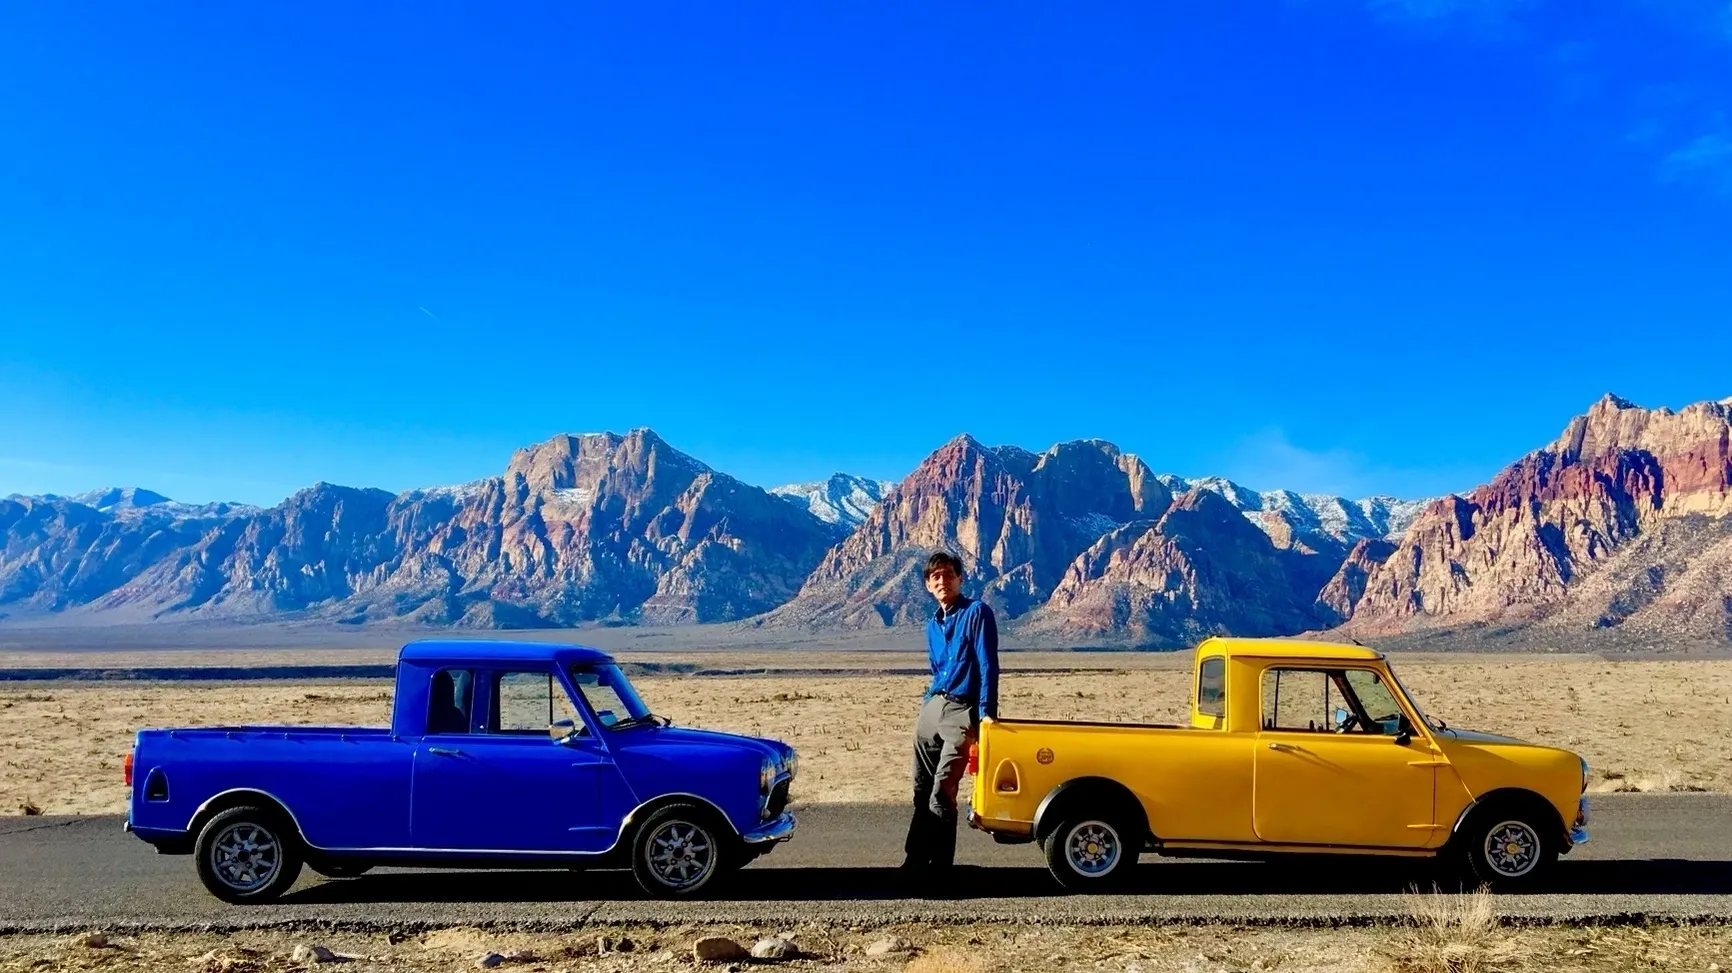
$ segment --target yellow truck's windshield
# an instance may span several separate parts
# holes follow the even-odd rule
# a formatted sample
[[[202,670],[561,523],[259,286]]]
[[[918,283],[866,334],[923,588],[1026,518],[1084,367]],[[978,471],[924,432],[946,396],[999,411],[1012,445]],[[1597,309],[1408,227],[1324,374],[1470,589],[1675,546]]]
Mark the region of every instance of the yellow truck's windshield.
[[[1394,666],[1385,660],[1385,664],[1393,681],[1407,699],[1422,721],[1435,728],[1442,729],[1447,727],[1442,721],[1431,717],[1426,713],[1417,697],[1402,681],[1396,671]]]

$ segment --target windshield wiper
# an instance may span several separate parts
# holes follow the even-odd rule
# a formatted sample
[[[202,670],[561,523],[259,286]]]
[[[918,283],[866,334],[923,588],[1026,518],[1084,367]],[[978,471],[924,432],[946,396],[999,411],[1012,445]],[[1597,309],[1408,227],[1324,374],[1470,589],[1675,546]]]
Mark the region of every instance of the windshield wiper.
[[[649,725],[662,726],[672,723],[665,717],[661,717],[654,714],[646,714],[642,716],[633,716],[615,722],[609,726],[610,731],[635,726]]]

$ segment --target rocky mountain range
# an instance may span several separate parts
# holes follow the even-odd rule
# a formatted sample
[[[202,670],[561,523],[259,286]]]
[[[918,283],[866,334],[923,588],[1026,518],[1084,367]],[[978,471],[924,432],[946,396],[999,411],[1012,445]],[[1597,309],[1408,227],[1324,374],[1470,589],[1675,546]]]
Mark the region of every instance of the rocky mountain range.
[[[1423,503],[1380,497],[1355,501],[1283,491],[1259,493],[1218,477],[1194,481],[1153,473],[1141,459],[1099,439],[1058,444],[1039,455],[1016,447],[989,447],[964,434],[939,448],[891,491],[851,535],[829,551],[793,600],[752,623],[761,627],[856,628],[909,624],[930,610],[920,574],[925,555],[941,546],[959,554],[976,589],[1020,634],[1064,642],[1125,642],[1150,645],[1180,645],[1212,631],[1285,634],[1340,620],[1341,613],[1318,601],[1358,542],[1399,537]]]
[[[318,483],[270,509],[217,518],[125,520],[69,499],[12,497],[0,502],[0,609],[107,612],[130,616],[250,619],[313,615],[352,624],[384,619],[493,627],[558,626],[598,620],[669,624],[730,620],[770,609],[788,599],[836,537],[836,528],[795,505],[712,469],[671,447],[648,429],[625,434],[562,436],[516,452],[501,475],[458,487],[393,493]]]
[[[758,631],[872,629],[916,623],[930,610],[918,567],[934,547],[960,555],[974,590],[996,607],[1008,637],[1049,644],[1183,645],[1214,632],[1256,635],[1319,633],[1370,640],[1487,636],[1567,641],[1595,633],[1658,642],[1732,642],[1732,456],[1727,447],[1731,401],[1648,411],[1609,395],[1568,425],[1558,440],[1523,457],[1476,491],[1428,501],[1251,491],[1222,478],[1187,479],[1153,472],[1140,458],[1100,439],[1059,443],[1040,453],[957,436],[895,484],[839,474],[825,481],[761,489],[714,470],[646,430],[559,437],[516,451],[500,475],[454,486],[392,492],[317,483],[272,508],[179,504],[143,489],[0,500],[0,613],[127,619],[297,619],[497,627],[728,622]]]
[[[1473,633],[1567,643],[1601,632],[1651,649],[1732,642],[1732,486],[1732,399],[1696,403],[1681,410],[1645,409],[1609,394],[1567,425],[1555,441],[1522,457],[1486,484],[1465,495],[1439,499],[1414,520],[1398,545],[1375,565],[1366,557],[1363,590],[1339,633],[1362,638]]]

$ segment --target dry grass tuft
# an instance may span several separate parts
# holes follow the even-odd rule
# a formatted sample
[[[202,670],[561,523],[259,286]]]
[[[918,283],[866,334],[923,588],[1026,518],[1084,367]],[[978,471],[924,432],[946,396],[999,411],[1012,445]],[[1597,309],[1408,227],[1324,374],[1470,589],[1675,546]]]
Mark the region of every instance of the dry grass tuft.
[[[1499,926],[1489,891],[1483,888],[1467,894],[1446,894],[1435,888],[1427,895],[1411,889],[1404,897],[1409,914],[1409,923],[1397,930],[1381,953],[1394,973],[1477,973],[1506,968],[1523,953],[1516,939]]]
[[[25,816],[39,816],[43,814],[43,808],[29,799],[27,799],[19,804],[19,812]]]

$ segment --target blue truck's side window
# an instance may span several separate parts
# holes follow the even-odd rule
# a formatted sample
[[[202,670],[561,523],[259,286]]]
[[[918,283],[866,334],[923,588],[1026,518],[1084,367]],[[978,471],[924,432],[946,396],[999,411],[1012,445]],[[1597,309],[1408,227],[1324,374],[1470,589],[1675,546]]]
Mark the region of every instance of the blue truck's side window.
[[[571,720],[578,727],[582,724],[565,691],[549,672],[498,672],[493,680],[494,694],[489,731],[496,733],[547,736],[550,726],[560,719]]]
[[[431,681],[426,733],[432,734],[462,734],[471,732],[473,707],[473,671],[465,669],[440,669],[433,674]]]

